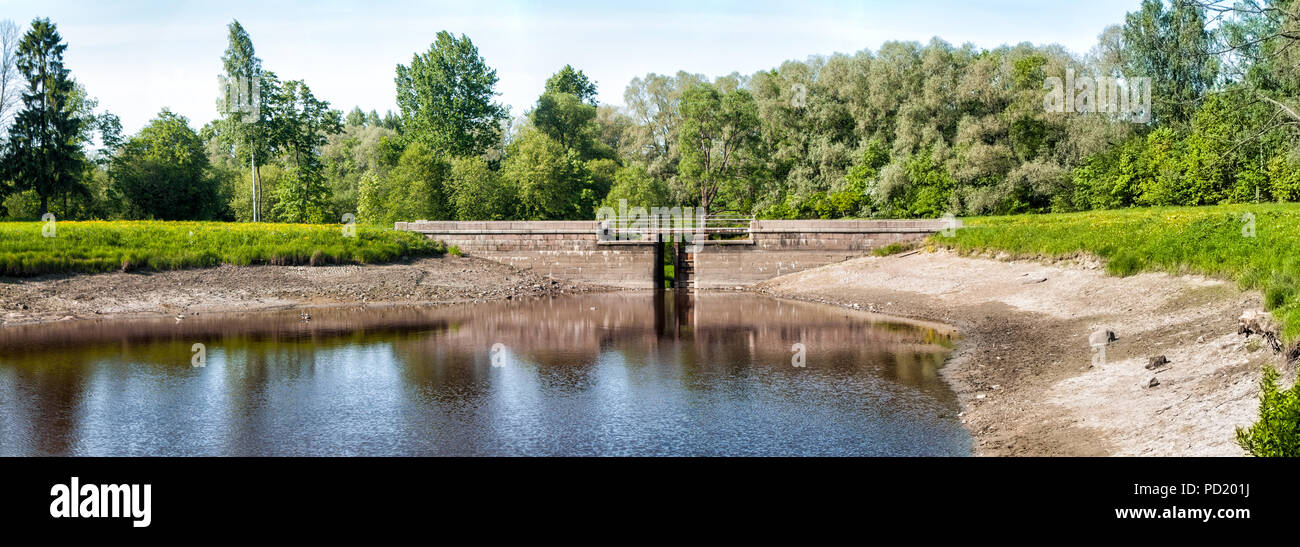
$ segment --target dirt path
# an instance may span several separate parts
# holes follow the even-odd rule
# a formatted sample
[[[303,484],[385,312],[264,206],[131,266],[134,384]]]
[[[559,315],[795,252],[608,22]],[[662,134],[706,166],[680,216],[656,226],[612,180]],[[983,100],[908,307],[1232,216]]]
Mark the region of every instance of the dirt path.
[[[388,265],[301,267],[283,266],[223,267],[180,271],[144,273],[112,273],[93,275],[49,276],[27,279],[0,278],[0,326],[78,319],[104,319],[156,315],[191,315],[204,312],[249,311],[338,304],[398,303],[421,304],[490,300],[604,290],[604,288],[554,280],[487,260],[449,256]]]
[[[887,314],[947,322],[961,328],[962,343],[943,373],[960,397],[964,421],[974,434],[977,455],[1155,455],[1242,456],[1234,441],[1234,428],[1256,419],[1259,371],[1265,362],[1281,363],[1280,358],[1237,334],[1237,319],[1245,309],[1261,309],[1259,294],[1239,291],[1231,283],[1202,277],[1143,274],[1125,278],[1108,277],[1098,263],[1064,262],[1056,264],[963,257],[943,251],[879,258],[863,258],[777,278],[754,287],[756,291],[777,296],[838,304]],[[1101,327],[1115,332],[1119,339],[1106,347],[1104,361],[1094,366],[1089,334]],[[1148,358],[1164,354],[1171,364],[1155,371],[1147,370]],[[1159,385],[1148,387],[1153,376]]]

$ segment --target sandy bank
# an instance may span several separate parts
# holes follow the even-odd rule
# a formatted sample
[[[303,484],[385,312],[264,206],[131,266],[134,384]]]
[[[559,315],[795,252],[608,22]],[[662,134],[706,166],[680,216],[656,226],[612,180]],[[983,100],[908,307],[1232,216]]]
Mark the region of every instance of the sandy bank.
[[[252,311],[343,304],[416,304],[466,302],[586,292],[602,288],[551,279],[487,260],[449,255],[398,264],[361,266],[258,266],[244,267],[224,266],[216,268],[163,272],[49,276],[26,279],[0,278],[0,326],[80,319],[106,319],[158,315],[190,315],[207,312]]]
[[[1109,277],[1099,264],[1074,261],[1054,264],[963,257],[943,251],[858,259],[781,277],[758,285],[754,290],[776,296],[837,304],[899,316],[941,321],[960,327],[964,339],[943,373],[960,397],[964,421],[974,435],[977,455],[1084,455],[1235,456],[1244,454],[1234,441],[1234,427],[1251,424],[1256,419],[1259,372],[1265,362],[1281,363],[1280,357],[1237,334],[1237,319],[1244,310],[1261,308],[1260,294],[1240,291],[1232,283],[1203,277],[1143,274],[1125,278]],[[1089,334],[1099,328],[1114,330],[1119,339],[1107,347],[1104,361],[1094,366]],[[1146,369],[1149,357],[1165,355],[1171,364],[1155,371]]]

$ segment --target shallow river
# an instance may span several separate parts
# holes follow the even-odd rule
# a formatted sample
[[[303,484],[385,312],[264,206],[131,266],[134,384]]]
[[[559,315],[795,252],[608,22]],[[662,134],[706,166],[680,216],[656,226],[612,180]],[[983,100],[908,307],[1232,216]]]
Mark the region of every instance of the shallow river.
[[[956,397],[937,375],[955,336],[943,326],[901,323],[833,307],[730,293],[644,293],[605,294],[443,307],[333,308],[311,310],[309,319],[294,311],[123,321],[71,322],[0,329],[0,455],[970,455],[970,438],[959,422]]]

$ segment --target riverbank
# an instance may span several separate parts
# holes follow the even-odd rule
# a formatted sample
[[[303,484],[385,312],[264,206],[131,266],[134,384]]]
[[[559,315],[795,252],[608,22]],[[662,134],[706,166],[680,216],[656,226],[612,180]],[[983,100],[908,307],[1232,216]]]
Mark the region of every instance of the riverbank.
[[[50,275],[23,279],[0,277],[0,326],[84,319],[112,319],[224,312],[241,312],[350,304],[430,304],[502,300],[520,297],[558,295],[608,290],[601,287],[557,280],[482,259],[449,255],[393,264],[316,266],[221,266],[213,268],[152,272],[120,272],[86,275]]]
[[[1147,273],[1120,278],[1108,275],[1102,262],[1083,258],[1048,263],[964,257],[942,250],[851,260],[770,280],[753,287],[756,292],[787,298],[828,303],[887,314],[948,323],[961,329],[962,342],[942,373],[957,393],[963,409],[962,421],[973,433],[975,454],[995,456],[1238,456],[1244,453],[1234,442],[1234,427],[1247,426],[1257,419],[1259,374],[1264,363],[1281,364],[1282,357],[1237,334],[1238,317],[1246,310],[1263,308],[1261,293],[1240,290],[1230,282],[1200,276]],[[1099,329],[1113,330],[1119,339],[1106,347],[1105,360],[1094,365],[1088,335]],[[1147,368],[1150,358],[1164,355],[1170,363],[1153,371]]]

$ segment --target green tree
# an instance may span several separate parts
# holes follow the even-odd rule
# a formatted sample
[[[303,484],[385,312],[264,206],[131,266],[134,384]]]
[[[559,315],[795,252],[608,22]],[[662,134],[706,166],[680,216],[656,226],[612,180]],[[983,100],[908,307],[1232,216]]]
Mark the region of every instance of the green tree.
[[[292,163],[289,175],[276,190],[278,202],[274,211],[281,220],[292,222],[319,222],[324,220],[329,200],[329,188],[325,183],[319,150],[328,142],[328,136],[342,131],[341,113],[329,108],[329,103],[316,98],[304,81],[292,80],[284,83],[271,99],[274,139]]]
[[[746,156],[758,137],[759,123],[756,102],[747,90],[737,89],[725,92],[713,84],[701,83],[687,90],[682,97],[682,118],[680,136],[681,163],[678,181],[680,195],[692,196],[707,213],[712,212],[717,199],[733,197],[744,183]]]
[[[427,53],[414,55],[410,66],[398,65],[396,71],[397,100],[402,112],[403,124],[408,137],[425,143],[435,149],[456,156],[481,155],[499,140],[501,122],[507,118],[507,110],[494,101],[494,87],[497,82],[496,71],[488,66],[468,37],[457,38],[445,31],[441,31]]]
[[[190,127],[186,118],[164,109],[138,134],[127,141],[111,164],[109,172],[113,189],[125,199],[126,215],[130,218],[144,218],[166,220],[188,220],[211,219],[219,216],[224,206],[220,201],[216,180],[208,174],[209,164],[202,139]]]
[[[345,119],[346,126],[351,127],[356,127],[366,125],[366,117],[358,105],[348,113]]]
[[[569,149],[536,128],[528,128],[511,143],[502,166],[502,175],[508,183],[517,188],[521,217],[532,220],[560,220],[592,217],[592,212],[581,207],[580,203],[587,175],[584,164],[576,151]]]
[[[1143,0],[1141,8],[1126,15],[1123,31],[1123,61],[1129,76],[1144,76],[1152,78],[1152,120],[1163,123],[1187,123],[1206,91],[1210,89],[1217,74],[1218,62],[1211,54],[1212,36],[1207,29],[1204,9],[1199,4],[1183,1],[1176,1],[1167,6],[1164,0]]]
[[[442,155],[424,143],[416,142],[406,147],[397,164],[383,179],[371,179],[369,174],[363,176],[360,191],[359,216],[368,222],[382,222],[425,220],[450,220],[453,216],[447,197],[448,178],[451,170],[450,162]]]
[[[256,56],[251,37],[236,19],[228,25],[228,45],[222,57],[222,93],[217,102],[219,112],[223,114],[222,127],[218,134],[234,148],[234,154],[248,160],[251,189],[250,193],[252,221],[256,222],[262,219],[263,194],[259,167],[264,158],[269,157],[273,149],[272,134],[273,128],[269,127],[267,105],[262,98],[274,95],[278,84],[274,74],[263,70],[261,59]]]
[[[49,212],[49,200],[51,196],[77,191],[82,188],[78,179],[84,168],[84,159],[78,145],[83,123],[77,115],[71,100],[75,85],[62,61],[66,47],[54,24],[47,19],[35,19],[18,46],[16,62],[19,71],[27,81],[27,88],[22,97],[22,109],[18,112],[10,129],[3,164],[4,178],[13,181],[16,190],[33,190],[40,200],[39,214]]]
[[[580,101],[591,106],[597,106],[597,87],[595,82],[590,81],[582,71],[574,69],[571,65],[566,64],[563,68],[548,79],[545,86],[545,93],[563,93],[576,96]]]
[[[495,171],[491,169],[487,161],[480,157],[465,157],[453,160],[450,176],[447,184],[450,190],[450,199],[455,218],[462,220],[508,220],[516,217],[517,190]]]
[[[620,168],[615,172],[612,187],[601,204],[618,210],[620,200],[626,200],[628,207],[669,207],[672,203],[670,191],[665,182],[651,175],[645,167],[639,164]]]

